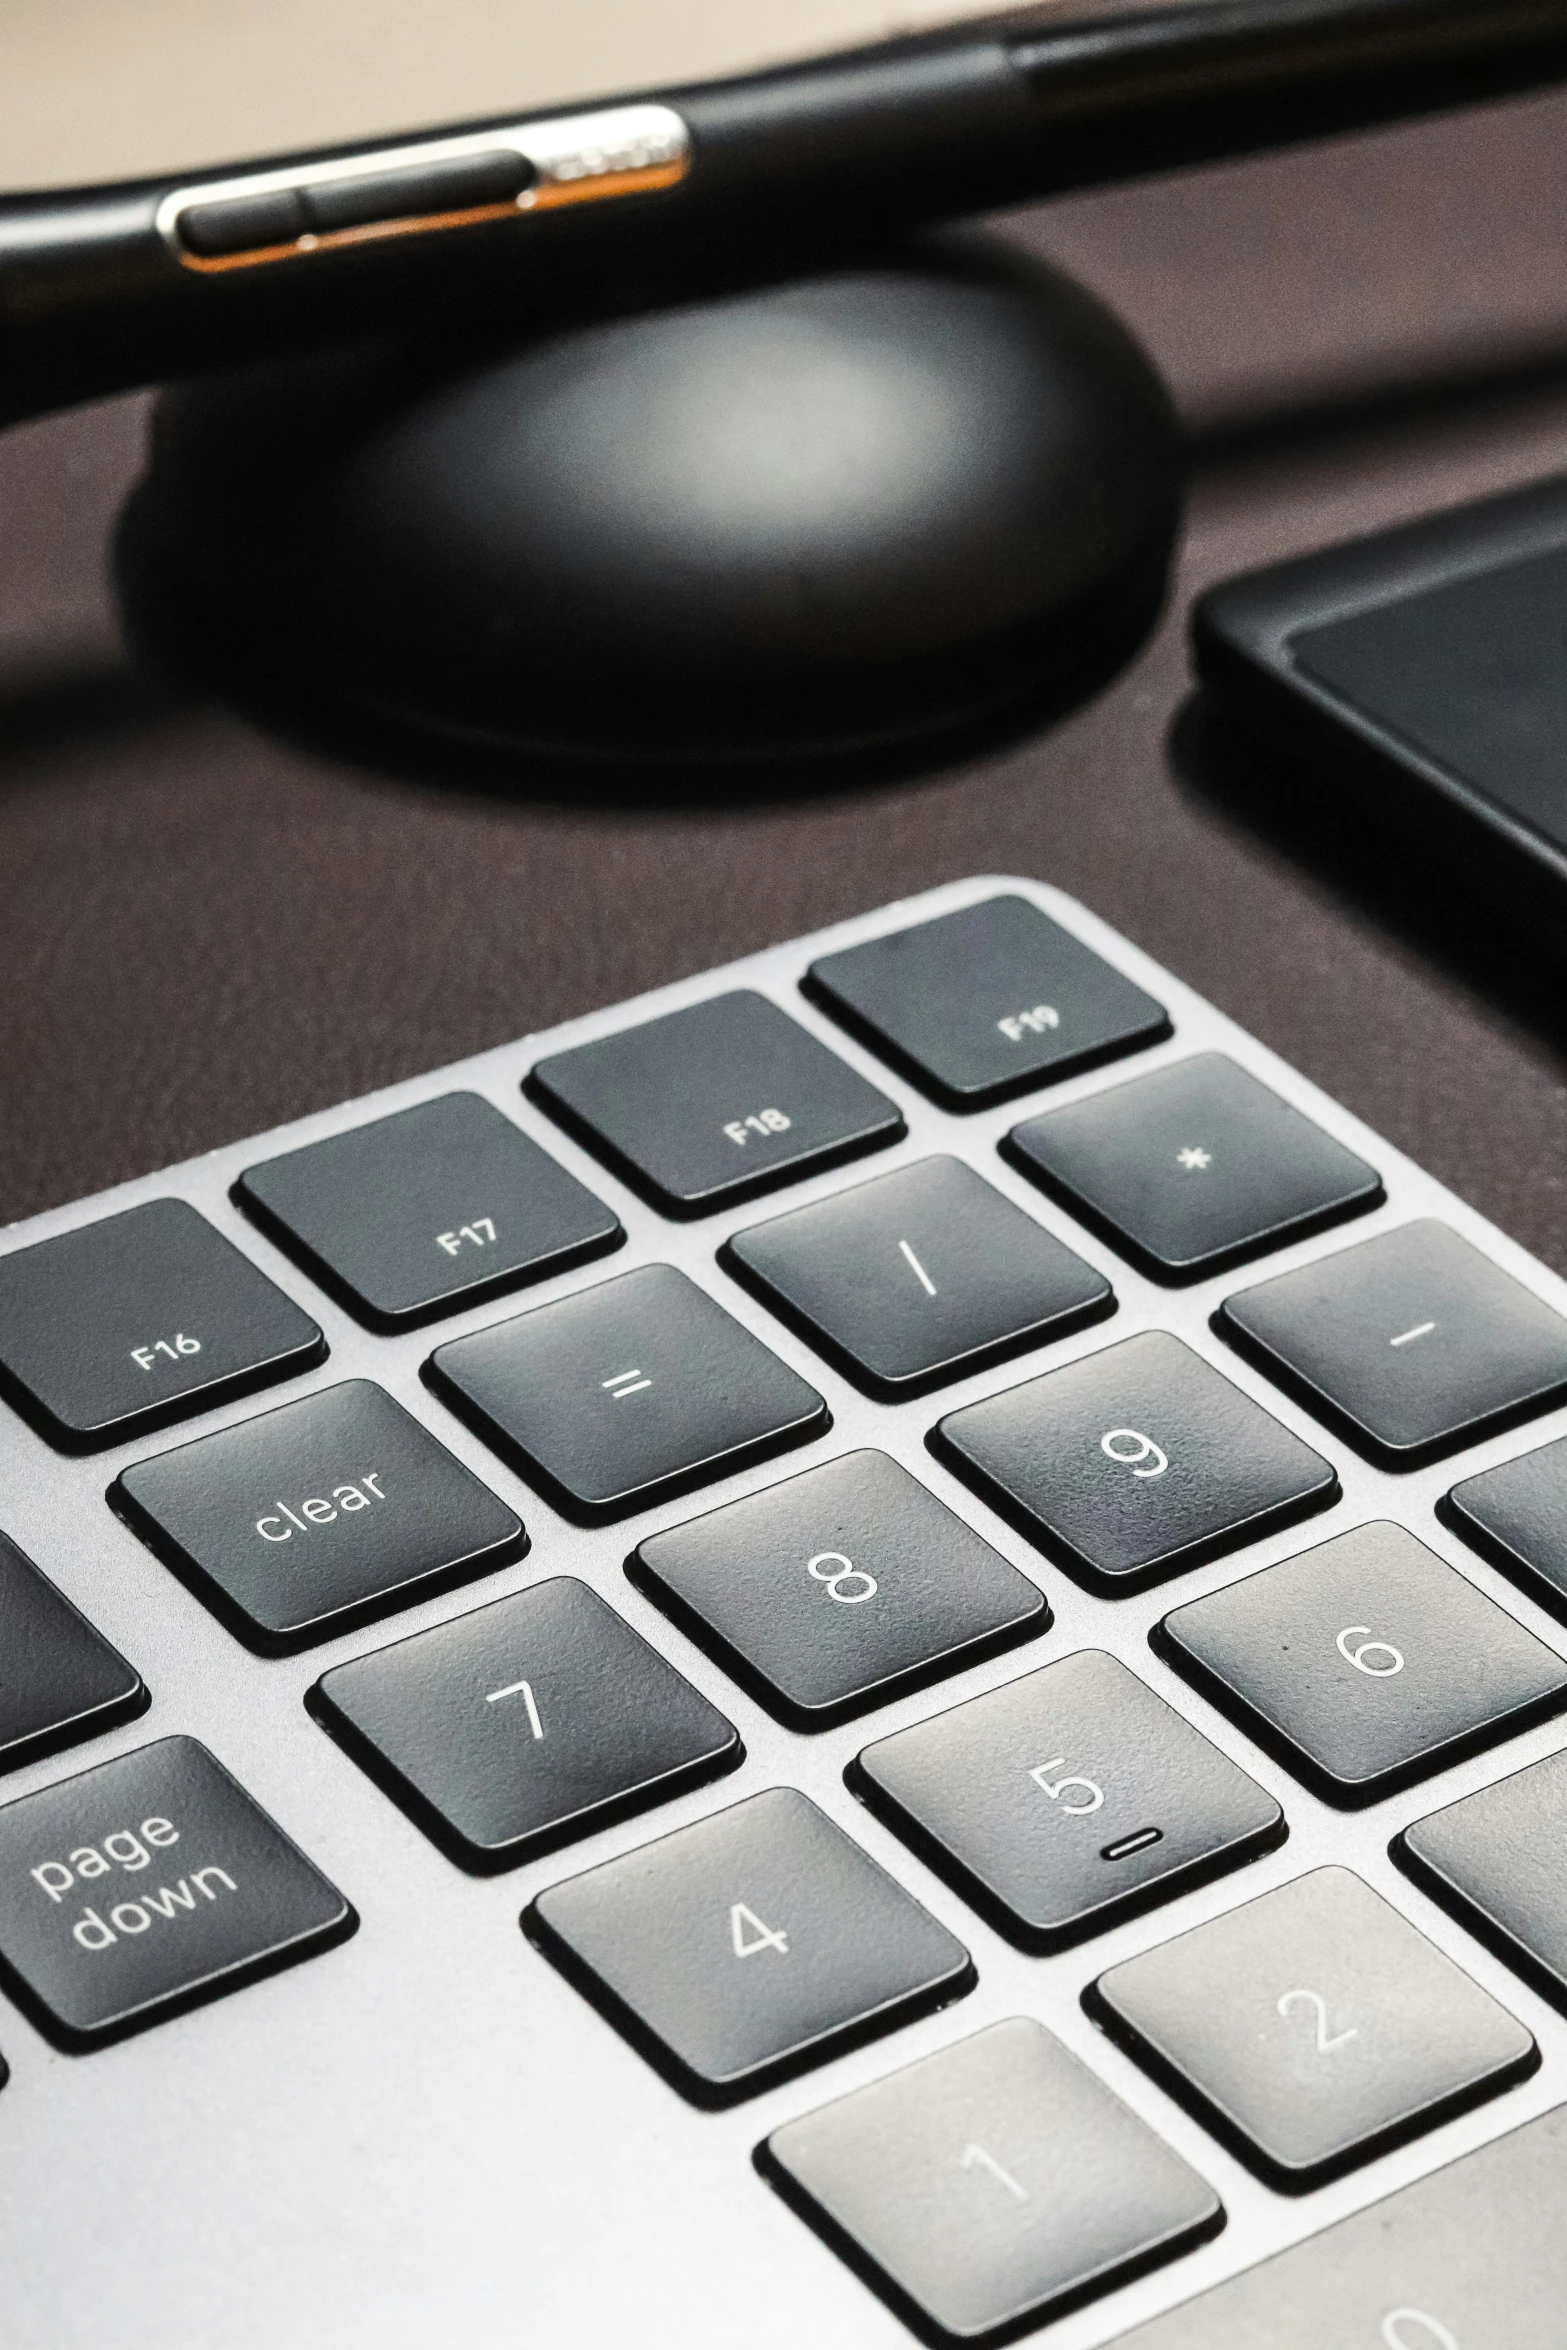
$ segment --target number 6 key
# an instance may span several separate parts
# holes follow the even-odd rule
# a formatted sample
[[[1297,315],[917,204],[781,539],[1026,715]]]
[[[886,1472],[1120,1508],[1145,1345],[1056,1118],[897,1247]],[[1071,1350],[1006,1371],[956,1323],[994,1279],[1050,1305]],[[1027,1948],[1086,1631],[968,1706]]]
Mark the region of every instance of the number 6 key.
[[[1195,1685],[1330,1801],[1346,1807],[1365,1804],[1567,1704],[1567,1668],[1556,1654],[1409,1533],[1388,1522],[1361,1527],[1172,1612],[1155,1631],[1155,1644]]]

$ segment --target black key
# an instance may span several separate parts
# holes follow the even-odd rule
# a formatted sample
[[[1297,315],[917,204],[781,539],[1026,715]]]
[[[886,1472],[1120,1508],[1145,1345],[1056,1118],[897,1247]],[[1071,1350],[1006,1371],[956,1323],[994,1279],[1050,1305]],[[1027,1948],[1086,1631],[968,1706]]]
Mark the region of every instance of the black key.
[[[1230,1059],[1214,1052],[1160,1069],[1023,1123],[1006,1138],[1010,1156],[1154,1279],[1190,1281],[1375,1206],[1384,1197],[1378,1173]]]
[[[972,2342],[1033,2324],[1186,2249],[1223,2225],[1224,2211],[1215,2192],[1038,2022],[1015,2017],[959,2041],[774,2132],[759,2152],[761,2167],[799,2210],[873,2272],[872,2281],[920,2332]]]
[[[898,1465],[880,1452],[862,1451],[831,1462],[642,1542],[628,1571],[765,1704],[796,1728],[821,1728],[1046,1628],[1051,1617],[1041,1592]]]
[[[1413,1824],[1395,1841],[1394,1852],[1418,1882],[1558,2006],[1567,2006],[1567,1874],[1560,1861],[1567,1844],[1567,1751],[1560,1751]]]
[[[730,1267],[849,1376],[874,1393],[894,1398],[948,1381],[992,1360],[1058,1337],[1115,1310],[1109,1282],[957,1158],[927,1158],[736,1234],[723,1254]]]
[[[76,1452],[100,1449],[304,1370],[325,1357],[326,1345],[319,1327],[189,1205],[164,1198],[0,1256],[0,1382],[11,1400],[58,1448]]]
[[[1401,1526],[1380,1522],[1359,1528],[1176,1610],[1158,1627],[1157,1642],[1173,1663],[1328,1801],[1347,1807],[1368,1803],[1567,1704],[1567,1664]]]
[[[902,1114],[888,1099],[767,998],[750,990],[738,990],[546,1059],[533,1069],[527,1084],[544,1106],[669,1216],[697,1216],[895,1141],[905,1132]]]
[[[870,1746],[853,1765],[854,1788],[1007,1936],[1030,1950],[1053,1951],[1238,1864],[1283,1840],[1287,1827],[1279,1804],[1115,1658],[1092,1649],[1072,1655]]]
[[[1339,1483],[1330,1465],[1175,1337],[1156,1332],[1143,1334],[947,1416],[933,1433],[932,1444],[996,1507],[1082,1581],[1109,1593],[1142,1588],[1335,1502]]]
[[[420,1324],[616,1248],[625,1236],[616,1216],[481,1096],[456,1092],[248,1168],[234,1193],[271,1235],[369,1327],[388,1330]]]
[[[823,958],[810,966],[807,987],[852,1029],[948,1108],[973,1109],[1159,1040],[1171,1032],[1165,1009],[1069,933],[1020,897],[1002,896]]]
[[[0,1537],[0,1769],[9,1769],[58,1748],[91,1737],[143,1711],[149,1699],[139,1674],[109,1645],[6,1536]]]
[[[186,206],[178,215],[178,229],[182,245],[199,256],[216,257],[292,244],[308,231],[311,225],[300,190],[288,188]]]
[[[165,1738],[0,1807],[0,1962],[10,1990],[50,2038],[69,2049],[101,2045],[310,1955],[351,1933],[358,1921],[348,1903],[205,1749],[190,1737]]]
[[[973,1985],[973,1966],[962,1945],[801,1793],[775,1787],[541,1893],[524,1917],[528,1933],[686,2095],[706,2105],[731,2102],[961,1995]]]
[[[1567,2235],[1559,2221],[1567,2195],[1567,2108],[1558,2108],[1118,2339],[1116,2350],[1312,2350],[1533,2350],[1560,2350],[1567,2293]]]
[[[1559,1616],[1567,1615],[1567,1437],[1460,1483],[1447,1496],[1440,1512],[1474,1547],[1515,1579],[1530,1596]]]
[[[474,1872],[500,1870],[675,1795],[744,1759],[735,1728],[585,1584],[561,1576],[328,1672],[310,1695],[311,1709],[451,1857]]]
[[[527,1541],[521,1520],[382,1389],[365,1380],[326,1389],[128,1468],[111,1490],[110,1500],[149,1543],[248,1644],[268,1654],[297,1649],[522,1555]]]
[[[822,1398],[683,1274],[666,1265],[644,1267],[439,1348],[426,1369],[437,1390],[572,1517],[589,1522],[606,1522],[819,1435],[831,1424]]]
[[[1196,2106],[1210,2128],[1277,2187],[1302,2192],[1493,2094],[1536,2069],[1539,2051],[1526,2028],[1359,1878],[1340,1867],[1317,1869],[1111,1969],[1092,1987],[1091,2002],[1100,2019],[1175,2092]]]
[[[1502,1425],[1543,1410],[1567,1388],[1567,1322],[1447,1226],[1423,1219],[1337,1252],[1225,1300],[1217,1321],[1224,1334],[1372,1458],[1395,1468],[1414,1467]]]
[[[515,151],[498,150],[309,183],[301,192],[311,227],[321,233],[397,219],[455,213],[513,203],[536,177],[533,166]]]

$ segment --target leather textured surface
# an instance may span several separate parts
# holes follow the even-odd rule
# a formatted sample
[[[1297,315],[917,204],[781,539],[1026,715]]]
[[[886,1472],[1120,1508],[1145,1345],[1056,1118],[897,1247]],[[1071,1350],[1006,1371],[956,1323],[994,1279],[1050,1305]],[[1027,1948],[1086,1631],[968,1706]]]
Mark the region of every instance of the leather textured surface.
[[[1046,208],[1008,225],[1116,303],[1168,367],[1201,455],[1178,585],[1161,631],[1113,688],[1045,735],[913,783],[747,806],[631,809],[563,805],[403,783],[269,739],[226,712],[161,702],[125,668],[105,579],[107,535],[138,466],[147,401],[110,402],[0,437],[0,1219],[20,1216],[924,886],[977,870],[1037,874],[1079,895],[1544,1257],[1567,1272],[1567,1100],[1551,998],[1461,896],[1338,842],[1252,826],[1190,709],[1183,618],[1192,593],[1229,573],[1556,469],[1567,446],[1567,284],[1561,269],[1567,100],[1554,98]]]

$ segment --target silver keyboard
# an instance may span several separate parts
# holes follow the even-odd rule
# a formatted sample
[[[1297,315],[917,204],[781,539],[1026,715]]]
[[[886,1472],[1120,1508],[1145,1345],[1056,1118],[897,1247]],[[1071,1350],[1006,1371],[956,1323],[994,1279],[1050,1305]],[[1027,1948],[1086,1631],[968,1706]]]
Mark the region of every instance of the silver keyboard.
[[[1391,1850],[1405,1830],[1567,1748],[1567,1640],[1541,1559],[1445,1503],[1454,1488],[1567,1435],[1567,1398],[1550,1353],[1567,1286],[1086,909],[1035,881],[984,877],[932,891],[10,1228],[0,1249],[0,1529],[149,1693],[19,1747],[0,1815],[0,2340],[8,2350],[496,2350],[519,2343],[758,2350],[948,2338],[958,2309],[975,2341],[1043,2328],[1052,2350],[1091,2350],[1192,2303],[1165,2342],[1433,2350],[1567,2343],[1567,2255],[1502,2247],[1487,2267],[1484,2180],[1449,2191],[1433,2266],[1390,2282],[1363,2227],[1312,2320],[1307,2269],[1241,2303],[1197,2298],[1514,2133],[1567,2099],[1567,2033],[1548,1959],[1504,1919],[1477,1932],[1464,1856]],[[941,1825],[943,1749],[888,1741],[1088,1651],[1108,1659],[1197,1732],[1241,1824],[1095,1926],[1029,1921]],[[888,1691],[791,1698],[733,1621],[700,1541],[658,1539],[868,1451],[961,1523],[1000,1592],[991,1633],[888,1669]],[[343,1605],[341,1623],[274,1620],[181,1519],[203,1441],[352,1382],[371,1384],[461,1467],[485,1519],[464,1561]],[[497,1241],[477,1196],[432,1234],[433,1298],[371,1316],[282,1195],[235,1197],[245,1174],[455,1092],[482,1098],[596,1207],[557,1269],[438,1291]],[[999,1148],[1022,1125],[1217,1054],[1381,1180],[1177,1277],[1116,1236],[1114,1212],[1066,1205],[1098,1145],[1094,1124]],[[1166,1334],[1266,1417],[1284,1482],[1233,1531],[1178,1530],[1162,1561],[1102,1556],[1049,1479],[1080,1389],[1026,1397],[1037,1422],[967,1412],[1151,1333]],[[116,1437],[113,1398],[77,1426],[27,1349],[71,1353],[67,1288],[5,1286],[22,1253],[134,1209],[183,1202],[294,1307],[266,1363],[187,1390],[198,1330],[148,1322],[130,1378],[166,1399]],[[967,1109],[807,968],[996,899],[1026,902],[1169,1015],[1074,1062],[1070,1008],[1031,986],[975,1011],[1036,1076]],[[1472,1439],[1367,1432],[1310,1352],[1323,1314],[1423,1276],[1385,1250],[1345,1289],[1263,1286],[1431,1220],[1468,1247],[1441,1295],[1462,1302],[1474,1251],[1551,1314],[1523,1320],[1518,1395],[1483,1394]],[[1373,1754],[1360,1783],[1245,1672],[1281,1669],[1271,1630],[1193,1604],[1318,1550],[1339,1625],[1333,1703],[1404,1704],[1421,1660],[1354,1591],[1446,1566],[1483,1602],[1500,1697],[1442,1745]],[[614,1126],[650,1064],[581,1049],[738,991],[762,997],[845,1071],[844,1141],[791,1162],[792,1105],[736,1094],[722,1147],[747,1169],[744,1197],[646,1168]],[[485,1737],[509,1705],[518,1775],[547,1755],[554,1722],[527,1640],[605,1641],[594,1766],[610,1773],[640,1689],[686,1707],[674,1757],[573,1818],[485,1826],[440,1795],[467,1750],[422,1703],[415,1657],[356,1667],[450,1624],[467,1628],[420,1652],[442,1706],[467,1671]],[[807,1932],[733,1860],[764,1834],[819,1887],[845,1949],[872,1912],[925,1939],[889,1979],[729,2067],[702,2050],[730,2027],[727,1990],[638,1983],[681,1959],[682,1901],[712,1902],[718,1953],[762,2002],[811,1963]],[[805,1212],[937,1159],[962,1162],[927,1229],[982,1237],[993,1196],[1050,1238],[1037,1299],[940,1356],[866,1354],[879,1201],[907,1314],[943,1290],[909,1187],[813,1223]],[[553,1307],[665,1267],[601,1308],[691,1317],[671,1380],[728,1317],[777,1388],[766,1413],[689,1460],[578,1461],[577,1367],[599,1368],[606,1445],[662,1396],[652,1359]],[[1048,2211],[1056,2107],[1131,2195],[1141,2163],[1168,2210],[1079,2260]],[[1469,2025],[1443,2076],[1330,2115],[1296,2160],[1277,2109],[1402,2027],[1426,2064]],[[225,1834],[297,1904],[298,1931],[185,1980],[167,1951],[249,1888]],[[1135,1357],[1148,1405],[1107,1419],[1088,1468],[1162,1508],[1186,1463],[1153,1418],[1173,1354]],[[1227,2033],[1267,1956],[1259,1900],[1312,1878],[1270,1915],[1303,1977],[1264,1985],[1285,2053],[1255,2102]],[[90,1774],[161,1742],[216,1858],[167,1916],[140,1897],[197,1854],[159,1780],[127,1778],[93,1829]],[[383,1497],[282,1484],[259,1499],[262,1575]],[[1115,1808],[1114,1769],[1041,1741],[1026,1791],[1049,1833]],[[796,1592],[868,1639],[877,1577],[844,1537],[808,1535]],[[1351,1971],[1382,1936],[1415,1987],[1402,2024],[1334,1992],[1312,1937],[1339,1932]],[[885,2109],[846,2100],[1017,2018],[1045,2032],[980,2044],[955,2104],[933,2070]],[[1384,1376],[1464,1332],[1411,1308]],[[1173,1828],[1127,1815],[1102,1866],[1130,1868]],[[986,2139],[985,2095],[1022,2104],[1027,2160]],[[643,1864],[613,1866],[777,1789],[794,1792]],[[499,1607],[570,1579],[570,1622]],[[1338,1550],[1336,1538],[1391,1524],[1424,1550]],[[1547,2123],[1535,2143],[1567,2192],[1567,2139]],[[664,1087],[662,1148],[699,1114]],[[472,1643],[521,1625],[515,1670]],[[1214,1154],[1194,1132],[1179,1180],[1200,1186]],[[949,2179],[921,2136],[954,2118]]]

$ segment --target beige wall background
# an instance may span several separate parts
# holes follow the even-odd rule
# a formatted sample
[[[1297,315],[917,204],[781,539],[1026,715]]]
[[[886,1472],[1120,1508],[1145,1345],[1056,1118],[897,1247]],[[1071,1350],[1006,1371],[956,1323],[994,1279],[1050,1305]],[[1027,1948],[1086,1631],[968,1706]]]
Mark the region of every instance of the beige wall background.
[[[0,0],[0,187],[24,189],[160,174],[478,116],[741,71],[996,10],[999,0]]]

